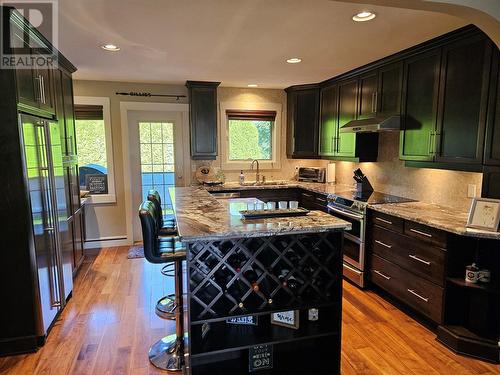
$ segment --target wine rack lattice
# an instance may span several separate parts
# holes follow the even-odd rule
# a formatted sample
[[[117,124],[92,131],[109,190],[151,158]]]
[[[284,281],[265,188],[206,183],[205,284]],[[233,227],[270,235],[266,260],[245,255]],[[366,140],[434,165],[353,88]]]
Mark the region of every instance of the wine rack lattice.
[[[304,306],[332,302],[335,283],[341,275],[333,266],[339,264],[341,255],[340,245],[336,233],[318,233],[320,234],[291,235],[238,239],[230,239],[222,241],[203,241],[190,244],[189,259],[191,309],[191,321],[195,321],[274,310],[299,308]]]

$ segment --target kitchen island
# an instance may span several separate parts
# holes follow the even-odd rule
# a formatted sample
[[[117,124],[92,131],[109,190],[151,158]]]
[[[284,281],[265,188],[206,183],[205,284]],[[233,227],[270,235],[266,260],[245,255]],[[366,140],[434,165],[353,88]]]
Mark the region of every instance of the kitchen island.
[[[297,374],[301,373],[332,374],[340,372],[340,346],[342,287],[342,251],[343,231],[351,229],[350,223],[319,211],[312,211],[306,216],[244,220],[238,212],[247,206],[244,200],[218,200],[202,188],[174,188],[171,193],[175,208],[179,234],[188,251],[187,264],[188,290],[187,294],[188,308],[189,346],[186,350],[186,366],[192,374],[249,374],[252,368],[262,373],[277,374]],[[279,324],[271,323],[272,316],[279,312],[288,312],[275,317]],[[278,325],[287,319],[293,327]]]

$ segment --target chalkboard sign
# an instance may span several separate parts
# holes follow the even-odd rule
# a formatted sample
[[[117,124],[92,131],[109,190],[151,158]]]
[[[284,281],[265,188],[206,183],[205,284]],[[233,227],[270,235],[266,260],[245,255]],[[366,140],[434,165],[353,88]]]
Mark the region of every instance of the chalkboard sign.
[[[108,194],[108,182],[106,174],[87,174],[85,177],[86,190],[87,190],[92,194]]]
[[[273,369],[273,345],[259,345],[249,348],[249,371],[252,372],[260,370]]]

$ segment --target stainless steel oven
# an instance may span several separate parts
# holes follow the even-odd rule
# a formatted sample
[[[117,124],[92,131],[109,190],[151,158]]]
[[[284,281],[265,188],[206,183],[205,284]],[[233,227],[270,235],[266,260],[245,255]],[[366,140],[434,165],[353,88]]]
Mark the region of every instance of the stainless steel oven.
[[[365,248],[366,230],[366,208],[359,210],[342,207],[341,203],[342,197],[335,202],[335,199],[329,199],[328,209],[329,213],[333,215],[349,222],[352,224],[352,230],[344,233],[344,244],[343,249],[344,255],[343,270],[344,276],[361,287],[364,287]]]

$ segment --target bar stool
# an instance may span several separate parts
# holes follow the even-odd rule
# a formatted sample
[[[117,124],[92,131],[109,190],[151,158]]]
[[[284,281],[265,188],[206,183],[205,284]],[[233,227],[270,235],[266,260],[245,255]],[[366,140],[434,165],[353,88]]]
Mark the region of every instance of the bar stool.
[[[174,214],[165,217],[162,213],[161,198],[157,190],[152,189],[148,191],[147,199],[154,204],[154,214],[157,227],[158,236],[165,238],[165,242],[169,238],[173,240],[177,234],[177,228]],[[155,311],[158,316],[164,319],[175,320],[175,311],[176,307],[175,298],[175,294],[170,294],[158,299],[156,306]],[[171,277],[175,277],[174,263],[171,263],[164,266],[161,271],[164,276]]]
[[[171,238],[165,239],[157,237],[157,226],[155,218],[155,210],[153,202],[147,201],[140,206],[139,215],[141,223],[143,237],[145,258],[152,263],[158,264],[174,262],[175,284],[175,310],[176,330],[175,334],[169,335],[161,339],[152,345],[149,351],[149,360],[155,366],[161,369],[172,371],[181,371],[184,363],[184,349],[185,345],[184,332],[183,289],[183,276],[182,261],[186,259],[186,248],[182,246],[181,242]]]

